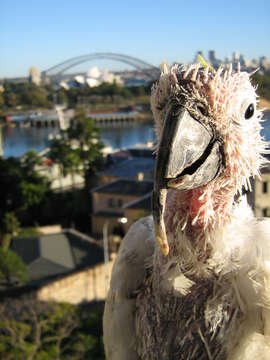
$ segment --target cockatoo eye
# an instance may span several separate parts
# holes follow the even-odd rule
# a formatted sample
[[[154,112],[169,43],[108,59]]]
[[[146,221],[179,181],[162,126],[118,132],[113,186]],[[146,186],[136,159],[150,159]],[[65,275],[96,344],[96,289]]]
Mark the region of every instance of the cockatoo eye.
[[[250,98],[251,97],[247,98],[243,101],[239,103],[239,110],[236,110],[233,114],[232,118],[232,122],[238,125],[243,126],[246,128],[248,126],[253,126],[253,121],[247,122],[244,121],[247,120],[252,119],[256,111],[256,99]]]
[[[244,119],[249,119],[254,115],[255,109],[255,105],[252,103],[250,103],[247,107],[245,111],[244,117],[246,118]]]

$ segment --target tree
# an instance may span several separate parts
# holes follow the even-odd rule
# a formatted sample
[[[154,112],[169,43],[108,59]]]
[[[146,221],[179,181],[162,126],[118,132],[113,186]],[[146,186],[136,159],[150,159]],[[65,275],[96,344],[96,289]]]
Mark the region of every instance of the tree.
[[[103,307],[98,309],[93,310],[86,308],[63,303],[55,303],[51,302],[47,303],[31,299],[25,300],[8,299],[0,304],[0,358],[10,360],[26,359],[29,360],[49,360],[53,359],[58,360],[62,359],[69,360],[105,360],[102,339],[102,313]]]
[[[61,355],[69,350],[72,341],[65,343],[65,340],[70,336],[72,332],[78,325],[78,321],[75,307],[67,304],[44,303],[30,299],[28,300],[6,300],[0,307],[0,352],[1,358],[10,359],[25,359],[29,360],[36,359],[42,359],[46,360],[53,359],[58,360],[62,359]]]
[[[52,141],[50,148],[50,157],[52,161],[58,164],[60,168],[60,176],[66,176],[69,174],[71,174],[73,180],[72,185],[74,187],[74,177],[75,173],[81,172],[80,165],[81,167],[81,162],[78,149],[73,149],[70,145],[65,139],[61,138],[62,139],[56,139]]]
[[[93,119],[87,118],[84,112],[79,111],[71,121],[72,125],[64,132],[61,139],[55,139],[50,146],[50,156],[52,160],[58,162],[61,167],[63,175],[71,174],[73,177],[76,172],[83,172],[85,177],[87,171],[90,169],[95,160],[101,157],[101,150],[103,146],[102,142],[100,140],[100,130],[96,127]]]
[[[12,237],[17,235],[20,228],[20,223],[17,218],[13,212],[6,212],[0,219],[0,238],[1,246],[6,249],[9,247],[10,241]]]
[[[47,89],[43,86],[38,86],[34,84],[24,83],[10,83],[5,81],[3,85],[4,89],[3,93],[3,97],[5,101],[5,106],[10,107],[14,107],[17,105],[21,105],[31,107],[51,107],[53,103],[49,101],[49,93],[53,90]]]
[[[42,160],[39,154],[34,150],[28,150],[23,156],[22,168],[25,169],[25,170],[27,174],[31,174],[35,171],[36,167],[42,163]]]
[[[57,97],[57,103],[59,104],[63,104],[67,103],[68,98],[67,97],[65,90],[61,88],[62,89],[59,89],[56,95]]]
[[[16,217],[20,220],[21,216],[29,211],[36,209],[36,207],[46,200],[47,196],[50,192],[49,181],[34,170],[31,170],[32,166],[30,161],[25,165],[17,159],[13,158],[4,159],[0,157],[0,213],[3,219],[6,213],[13,212]],[[34,216],[37,212],[32,211],[31,217],[34,223]]]
[[[21,284],[25,283],[28,279],[27,269],[26,266],[18,255],[11,250],[0,247],[0,279],[4,281],[6,286],[11,286],[15,284]]]
[[[13,93],[9,92],[5,94],[4,93],[5,102],[8,107],[15,107],[18,103],[18,97]]]
[[[70,141],[77,141],[79,145],[79,155],[83,165],[84,171],[85,172],[90,168],[92,163],[98,158],[102,156],[101,151],[104,145],[100,140],[100,130],[95,124],[94,120],[86,116],[84,112],[80,110],[75,116],[70,127],[67,132]]]
[[[40,89],[28,89],[28,90],[22,93],[21,96],[21,103],[24,104],[30,105],[32,107],[51,107],[52,104],[49,101],[45,92]]]
[[[2,94],[0,92],[0,108],[4,107],[5,104],[5,100]]]

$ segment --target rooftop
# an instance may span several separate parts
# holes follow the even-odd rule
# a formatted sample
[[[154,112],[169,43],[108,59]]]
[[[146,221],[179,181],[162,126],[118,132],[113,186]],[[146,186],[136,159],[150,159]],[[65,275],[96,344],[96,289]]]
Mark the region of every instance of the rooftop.
[[[262,174],[265,174],[270,173],[270,164],[267,164],[263,166],[260,171],[261,171]]]
[[[99,246],[95,240],[74,230],[70,229],[59,233],[26,238],[13,238],[11,244],[10,248],[21,257],[27,266],[30,281],[44,279],[48,277],[55,276],[83,268],[84,267],[91,267],[104,261],[103,249]]]
[[[146,210],[151,212],[152,208],[152,200],[151,202],[152,196],[152,190],[151,192],[147,194],[138,200],[130,202],[122,207],[126,209]]]
[[[117,218],[115,219],[121,218],[125,215],[121,212],[117,212],[103,211],[98,211],[93,214],[95,216],[96,216],[108,218],[108,217],[113,218]]]
[[[127,177],[137,177],[138,173],[147,173],[151,172],[154,173],[155,163],[155,161],[153,157],[133,157],[135,158],[127,159],[122,161],[117,164],[115,164],[106,170],[99,172],[98,171],[98,175],[103,176]]]
[[[133,147],[129,148],[128,147],[127,152],[133,157],[137,157],[150,158],[154,158],[154,156],[153,152],[154,152],[153,148],[143,147]]]
[[[104,185],[99,186],[93,189],[92,188],[92,192],[102,193],[127,195],[142,196],[151,191],[152,191],[153,187],[153,181],[149,180],[139,181],[140,180],[123,179],[120,179],[113,181]]]

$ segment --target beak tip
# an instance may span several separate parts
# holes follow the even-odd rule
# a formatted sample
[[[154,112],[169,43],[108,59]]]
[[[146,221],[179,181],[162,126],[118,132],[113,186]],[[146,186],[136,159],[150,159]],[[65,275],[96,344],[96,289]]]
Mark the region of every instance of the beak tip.
[[[165,234],[163,234],[163,237],[160,233],[160,231],[156,231],[156,239],[164,256],[167,256],[169,252],[169,248],[167,238]]]
[[[161,247],[161,250],[164,256],[167,256],[169,252],[169,247],[167,246],[163,246],[165,247]]]

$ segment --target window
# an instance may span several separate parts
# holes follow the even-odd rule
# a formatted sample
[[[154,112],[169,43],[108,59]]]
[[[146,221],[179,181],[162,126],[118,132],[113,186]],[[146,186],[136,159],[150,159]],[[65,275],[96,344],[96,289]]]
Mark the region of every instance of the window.
[[[265,195],[267,193],[268,189],[268,184],[265,180],[263,183],[262,181],[262,191]]]
[[[122,199],[118,199],[118,206],[120,209],[123,205],[123,200]]]
[[[263,208],[262,211],[262,215],[263,217],[267,217],[268,211],[268,209],[267,208]]]
[[[115,207],[115,203],[114,198],[109,198],[108,201],[108,207],[110,208],[114,208]]]

